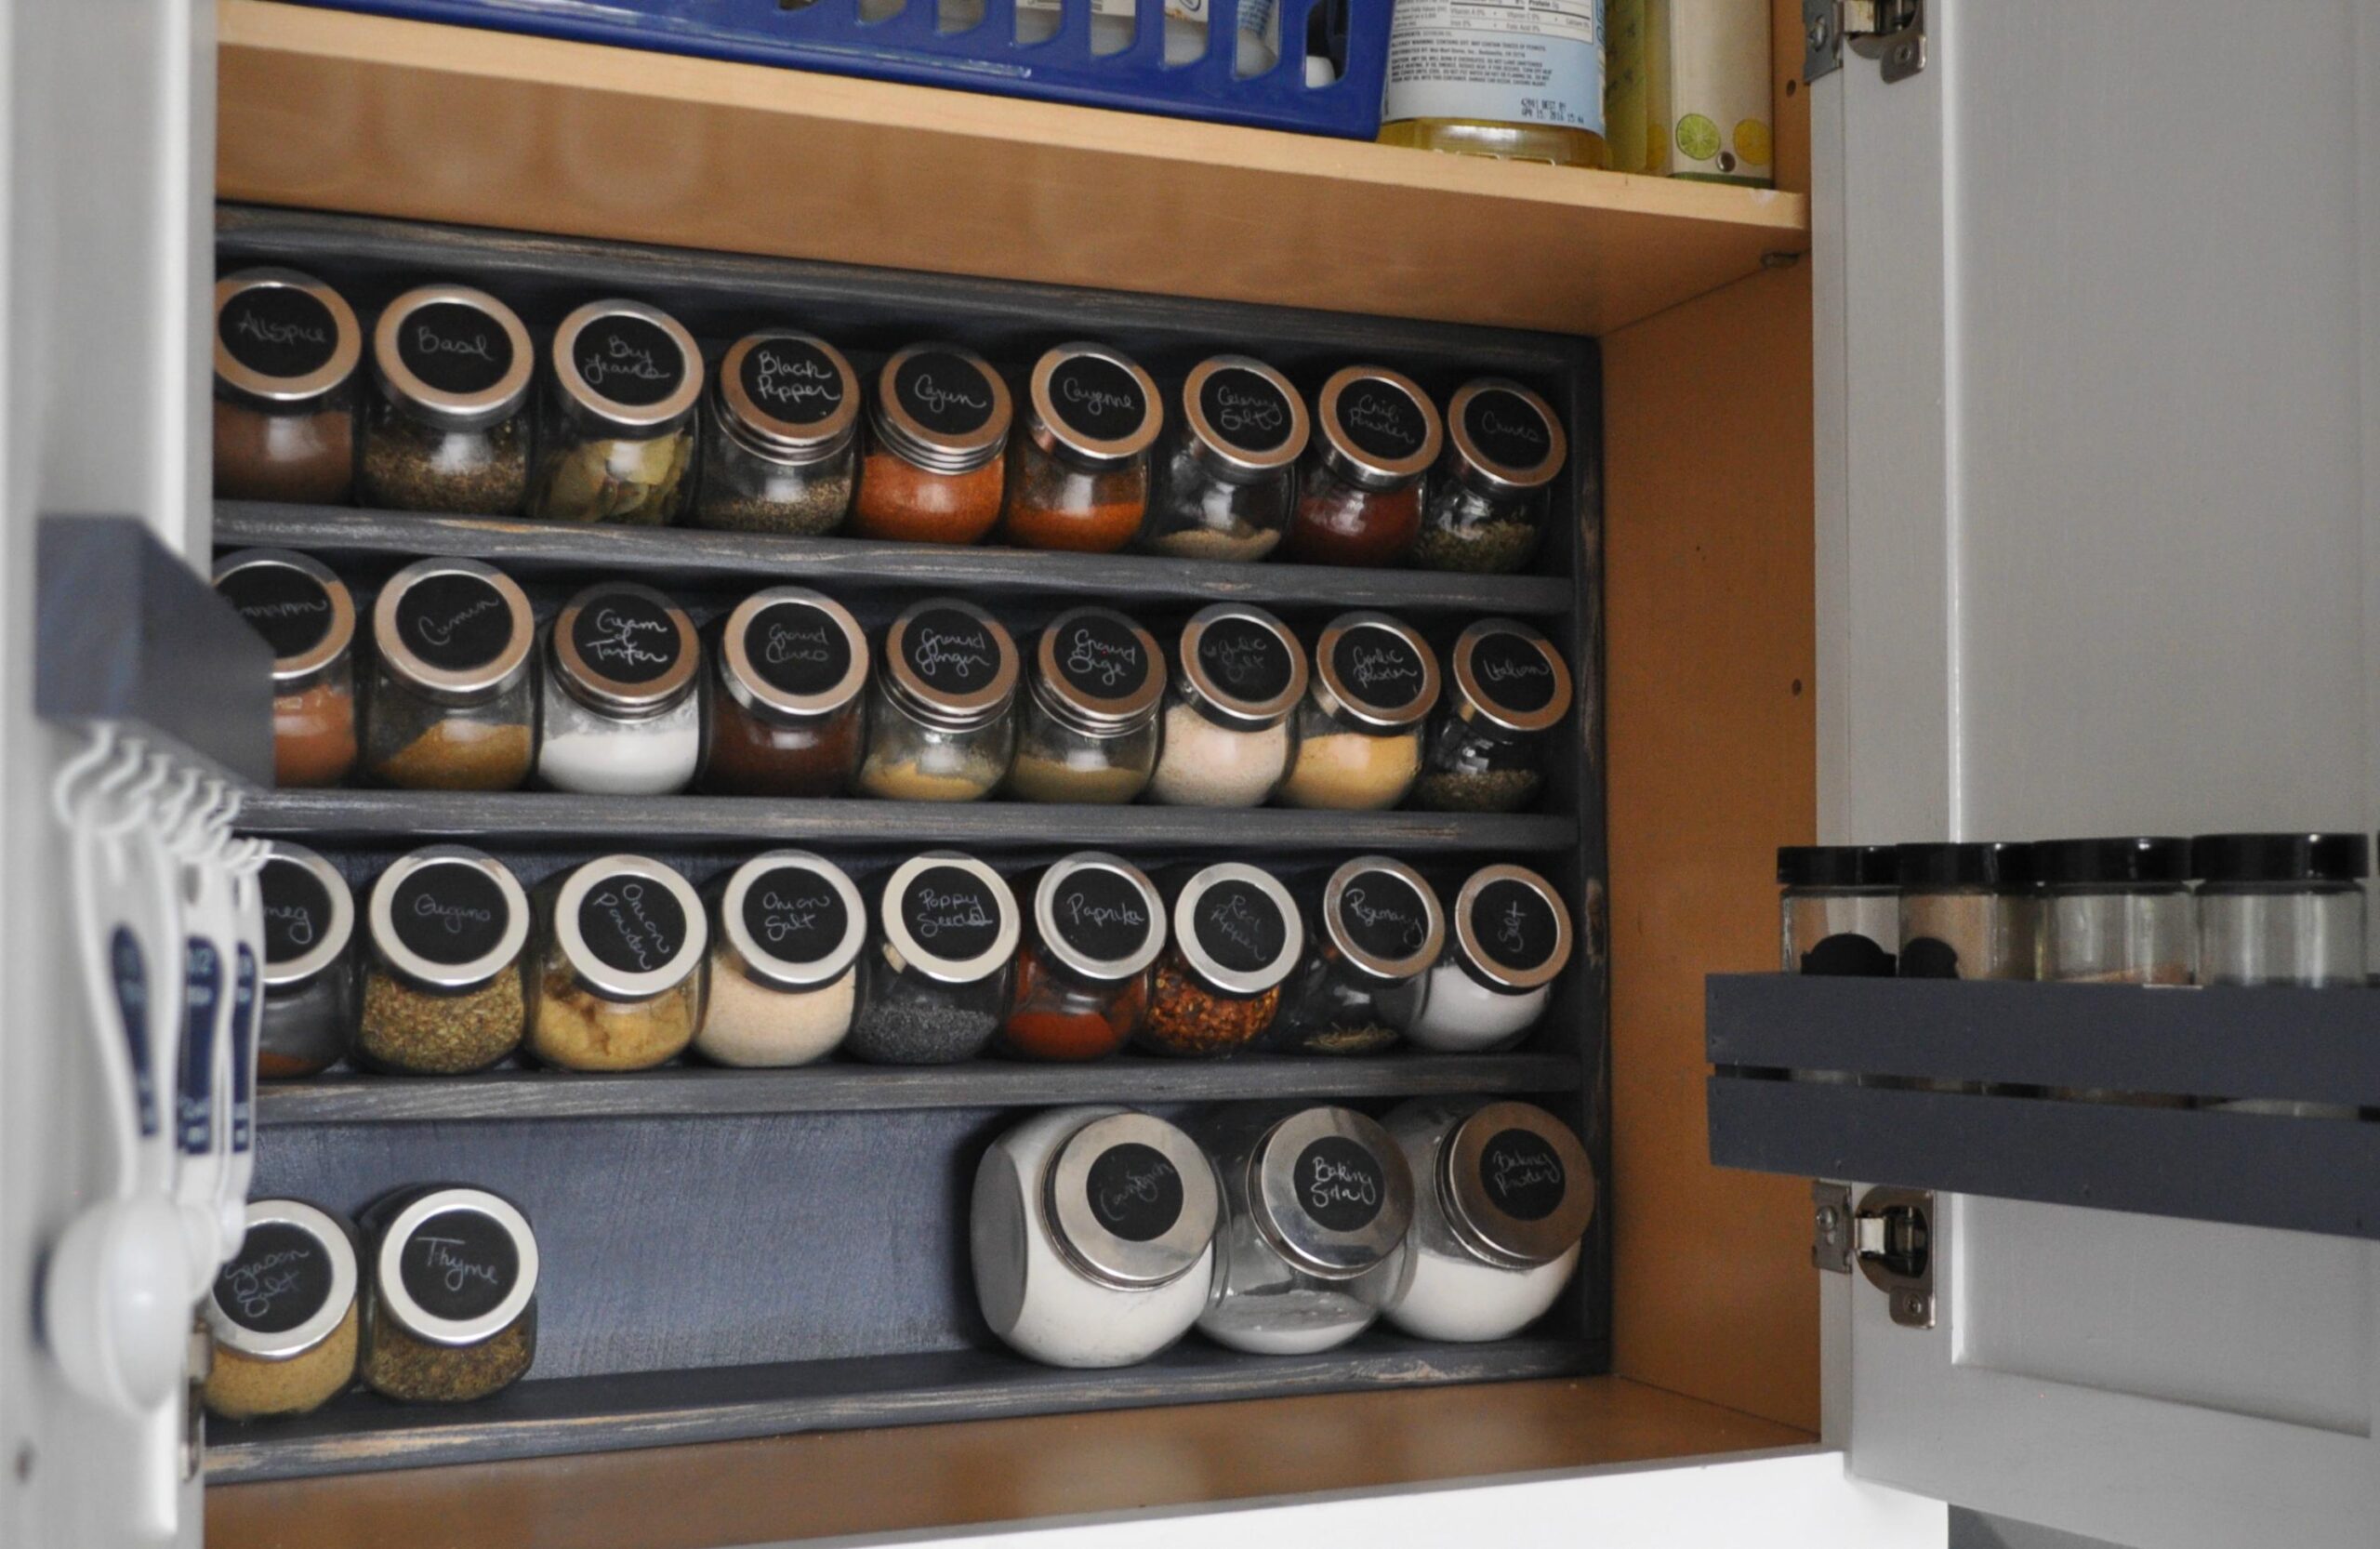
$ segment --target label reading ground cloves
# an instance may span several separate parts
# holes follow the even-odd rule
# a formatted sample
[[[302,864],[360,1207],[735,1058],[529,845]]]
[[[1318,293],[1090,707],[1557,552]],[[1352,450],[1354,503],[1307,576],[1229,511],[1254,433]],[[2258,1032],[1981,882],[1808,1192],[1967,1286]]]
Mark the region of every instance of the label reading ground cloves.
[[[1494,706],[1514,714],[1527,715],[1544,709],[1554,698],[1558,681],[1542,647],[1526,637],[1504,630],[1480,636],[1472,646],[1471,674],[1481,694]]]
[[[1490,462],[1514,472],[1530,472],[1542,465],[1553,450],[1553,435],[1543,417],[1531,402],[1507,390],[1492,389],[1475,394],[1465,404],[1463,428],[1473,445]]]
[[[622,871],[602,878],[584,893],[577,910],[577,930],[588,951],[600,963],[624,973],[646,973],[668,968],[685,945],[688,926],[686,913],[673,892],[664,883],[638,873]]]
[[[573,342],[571,360],[578,377],[592,392],[619,405],[641,408],[658,403],[678,390],[686,374],[687,363],[678,342],[669,331],[641,316],[616,312],[597,318],[582,327]]]
[[[1339,895],[1339,918],[1348,937],[1359,950],[1374,958],[1390,960],[1408,959],[1420,951],[1428,940],[1429,908],[1419,892],[1406,879],[1385,870],[1367,870],[1351,879]]]
[[[405,1291],[430,1317],[460,1323],[484,1317],[499,1305],[517,1280],[521,1264],[518,1248],[501,1224],[478,1211],[458,1208],[433,1214],[414,1227],[400,1253],[400,1275]]]
[[[1165,1235],[1180,1220],[1184,1198],[1182,1176],[1170,1159],[1152,1146],[1126,1142],[1106,1149],[1089,1168],[1085,1190],[1095,1220],[1112,1235],[1130,1242],[1148,1242]]]
[[[1426,682],[1427,663],[1416,646],[1399,632],[1380,625],[1367,623],[1342,631],[1332,652],[1332,667],[1342,686],[1364,706],[1390,712],[1413,704],[1422,694]]]
[[[753,671],[774,689],[789,695],[811,698],[830,692],[849,675],[853,658],[853,646],[840,622],[826,611],[807,602],[788,601],[773,603],[756,612],[747,622],[743,642],[746,658]]]
[[[843,373],[825,351],[806,340],[773,338],[753,345],[745,354],[738,368],[738,381],[747,401],[763,414],[787,425],[810,425],[827,419],[843,404],[846,390]]]
[[[149,1025],[150,997],[145,958],[137,937],[129,928],[119,925],[111,935],[111,977],[133,1078],[135,1104],[140,1135],[156,1135],[161,1119]]]
[[[1130,697],[1144,686],[1151,669],[1150,654],[1144,648],[1139,635],[1124,619],[1104,614],[1087,614],[1063,620],[1051,653],[1061,678],[1077,692],[1092,699],[1117,700]]]
[[[176,1101],[177,1145],[185,1156],[203,1156],[211,1149],[216,1094],[214,1051],[224,976],[222,955],[215,944],[202,937],[190,937],[184,952],[183,1031]]]
[[[1126,876],[1104,867],[1078,868],[1064,877],[1050,900],[1054,930],[1073,950],[1091,960],[1109,963],[1128,959],[1145,946],[1156,919],[1142,890]]]
[[[1533,969],[1546,962],[1554,953],[1560,939],[1560,920],[1553,907],[1538,891],[1513,880],[1499,880],[1481,889],[1472,901],[1472,930],[1483,951],[1499,965],[1516,972]]]
[[[1366,455],[1385,462],[1400,462],[1420,454],[1428,440],[1428,420],[1422,409],[1404,390],[1382,377],[1362,377],[1345,385],[1335,403],[1338,418],[1348,441]]]
[[[1201,894],[1194,909],[1191,924],[1200,947],[1223,969],[1239,973],[1262,973],[1275,966],[1287,946],[1287,920],[1279,906],[1269,893],[1246,880],[1231,879],[1212,884]]]
[[[1096,355],[1078,354],[1063,361],[1052,369],[1047,386],[1052,410],[1064,425],[1088,441],[1119,441],[1138,430],[1148,415],[1148,400],[1136,377],[1117,363]]]
[[[1309,1144],[1298,1158],[1293,1176],[1294,1192],[1302,1208],[1317,1223],[1332,1232],[1352,1233],[1369,1225],[1380,1213],[1385,1195],[1385,1175],[1379,1160],[1365,1146],[1342,1135],[1327,1135]]]
[[[512,368],[514,351],[509,332],[495,318],[478,307],[456,301],[439,301],[421,306],[405,316],[396,333],[396,350],[401,364],[421,382],[439,392],[459,396],[479,395],[498,384]]]
[[[243,566],[219,579],[216,589],[268,643],[277,660],[288,661],[316,648],[331,629],[335,608],[330,593],[316,578],[285,563],[260,563]]]
[[[684,647],[681,630],[670,610],[656,600],[635,591],[618,590],[601,593],[580,605],[570,632],[570,644],[581,663],[598,676],[625,685],[643,684],[662,677],[675,667]]]
[[[329,1250],[311,1233],[288,1222],[262,1222],[249,1227],[237,1255],[219,1271],[211,1291],[216,1305],[233,1324],[258,1334],[280,1334],[302,1326],[321,1310],[331,1293],[335,1272]]]
[[[485,666],[504,652],[512,639],[513,615],[505,596],[491,581],[475,575],[450,572],[429,575],[408,586],[393,610],[399,642],[427,665],[441,671],[467,671]]]
[[[971,359],[949,351],[926,351],[906,359],[894,373],[893,393],[902,409],[919,425],[939,435],[961,437],[982,430],[992,417],[995,394],[982,369]]]
[[[1481,1183],[1488,1198],[1502,1212],[1519,1221],[1545,1219],[1562,1205],[1567,1190],[1567,1174],[1557,1152],[1540,1136],[1521,1128],[1501,1130],[1482,1149],[1479,1165]]]
[[[458,860],[434,863],[416,868],[398,882],[390,900],[390,916],[396,936],[403,947],[432,963],[450,966],[472,962],[487,956],[498,947],[510,921],[510,901],[494,878],[476,864]]]
[[[925,609],[909,619],[901,646],[909,667],[927,688],[950,696],[964,696],[985,689],[996,680],[1002,658],[1000,644],[988,623],[959,608],[944,606]]]
[[[1289,645],[1272,629],[1251,619],[1226,616],[1208,623],[1199,634],[1197,654],[1199,664],[1217,687],[1233,697],[1255,705],[1277,698],[1288,687],[1295,673],[1295,659]]]
[[[328,890],[311,868],[285,856],[270,857],[258,877],[265,925],[266,961],[270,964],[284,963],[302,956],[320,946],[330,928],[334,902]]]
[[[909,933],[921,949],[947,961],[963,962],[985,955],[998,943],[1004,921],[1004,904],[993,885],[973,872],[957,866],[940,865],[924,867],[911,880],[896,906]]]
[[[241,289],[224,303],[218,319],[218,337],[232,358],[259,376],[276,378],[298,378],[320,370],[334,355],[338,342],[338,324],[329,307],[309,292],[286,285],[258,285]]]
[[[1289,439],[1294,413],[1288,398],[1270,379],[1245,367],[1222,368],[1210,375],[1199,389],[1198,408],[1208,426],[1228,445],[1250,454],[1266,454],[1278,448]]]
[[[743,896],[742,916],[747,933],[762,950],[785,963],[811,963],[826,958],[842,943],[850,929],[849,913],[841,894],[816,871],[802,866],[786,865],[770,868],[752,880]]]

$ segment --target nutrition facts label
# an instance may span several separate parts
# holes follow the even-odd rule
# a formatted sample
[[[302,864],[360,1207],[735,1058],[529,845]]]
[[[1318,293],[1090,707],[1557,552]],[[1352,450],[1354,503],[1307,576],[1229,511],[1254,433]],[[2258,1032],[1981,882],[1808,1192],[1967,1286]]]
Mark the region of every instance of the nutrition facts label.
[[[1603,130],[1604,0],[1398,0],[1388,67],[1383,119],[1451,118],[1541,124],[1598,132]]]

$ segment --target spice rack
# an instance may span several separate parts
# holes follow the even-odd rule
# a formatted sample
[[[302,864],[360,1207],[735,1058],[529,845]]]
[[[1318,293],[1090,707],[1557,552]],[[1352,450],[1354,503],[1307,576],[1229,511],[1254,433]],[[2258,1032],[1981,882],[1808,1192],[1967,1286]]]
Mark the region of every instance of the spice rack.
[[[354,881],[423,841],[459,839],[497,854],[530,885],[584,858],[623,848],[654,855],[699,880],[772,844],[813,845],[858,872],[945,843],[1018,871],[1077,847],[1112,848],[1148,869],[1229,854],[1262,860],[1301,888],[1352,854],[1375,851],[1456,871],[1496,859],[1535,867],[1567,894],[1582,945],[1548,1016],[1520,1051],[1478,1056],[1257,1057],[1213,1063],[1121,1058],[1083,1065],[713,1070],[690,1066],[615,1078],[522,1069],[445,1080],[335,1076],[268,1090],[258,1188],[349,1207],[405,1181],[475,1182],[520,1199],[536,1225],[543,1261],[539,1363],[520,1385],[479,1406],[402,1408],[351,1395],[300,1421],[213,1429],[211,1477],[271,1478],[821,1429],[1608,1370],[1609,1232],[1600,1213],[1562,1305],[1523,1337],[1475,1346],[1434,1345],[1379,1331],[1329,1355],[1289,1358],[1237,1356],[1192,1339],[1148,1365],[1104,1372],[1051,1371],[997,1350],[975,1309],[965,1265],[965,1197],[975,1158],[1021,1107],[1107,1100],[1178,1116],[1193,1105],[1250,1097],[1316,1097],[1379,1107],[1417,1093],[1524,1095],[1576,1125],[1600,1174],[1607,1169],[1598,579],[1599,363],[1593,344],[1570,338],[977,281],[271,211],[226,208],[218,221],[224,265],[282,263],[324,276],[368,311],[412,284],[444,278],[483,286],[517,307],[536,336],[589,297],[628,294],[661,304],[711,347],[751,324],[789,322],[834,339],[862,368],[910,339],[952,337],[1012,369],[1062,338],[1111,340],[1165,377],[1215,348],[1252,348],[1310,391],[1336,365],[1374,359],[1412,373],[1435,395],[1481,372],[1522,379],[1556,406],[1574,449],[1537,575],[1505,577],[928,547],[224,502],[215,513],[218,549],[271,544],[317,555],[364,592],[416,555],[485,558],[520,579],[541,616],[586,581],[613,576],[657,586],[703,621],[760,586],[795,578],[846,602],[871,630],[917,597],[957,591],[986,605],[1020,637],[1089,596],[1158,627],[1222,599],[1274,608],[1309,642],[1326,618],[1358,606],[1388,609],[1443,644],[1479,616],[1524,616],[1563,650],[1579,683],[1576,757],[1556,762],[1546,811],[1516,815],[969,804],[342,791],[267,792],[246,808],[245,827],[321,849]]]

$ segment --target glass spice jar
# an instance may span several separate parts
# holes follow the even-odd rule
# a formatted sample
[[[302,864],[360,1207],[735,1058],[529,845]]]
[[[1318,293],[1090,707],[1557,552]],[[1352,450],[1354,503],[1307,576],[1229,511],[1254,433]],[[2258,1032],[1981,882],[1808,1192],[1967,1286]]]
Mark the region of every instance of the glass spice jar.
[[[355,456],[354,374],[362,354],[361,328],[348,301],[324,282],[293,270],[266,267],[242,270],[218,280],[215,289],[213,489],[216,498],[322,504],[344,504],[351,490]]]
[[[380,590],[373,609],[374,670],[364,706],[364,765],[380,785],[416,789],[506,790],[519,787],[532,766],[535,683],[530,673],[536,626],[527,597],[511,578],[477,560],[437,557],[417,562],[398,572]]]
[[[1244,355],[1211,356],[1192,369],[1181,389],[1178,411],[1154,460],[1151,495],[1139,547],[1148,551],[1181,559],[1253,562],[1266,557],[1281,541],[1297,498],[1297,463],[1307,448],[1310,427],[1304,403],[1288,379],[1271,365]]]
[[[541,716],[536,770],[540,783],[556,790],[611,795],[658,795],[681,790],[694,775],[700,758],[702,728],[698,689],[700,646],[689,616],[662,594],[640,584],[604,581],[584,589],[566,602],[549,628],[540,677]]]
[[[1004,454],[1012,417],[1009,389],[989,364],[973,351],[947,342],[906,347],[888,359],[878,376],[850,527],[853,536],[959,545],[973,544],[990,532],[999,518],[1005,480]]]
[[[2365,978],[2365,903],[2362,882],[2370,868],[2367,839],[2360,832],[2203,835],[2191,841],[2191,867],[2200,882],[2197,894],[2198,970],[2202,984],[2236,986],[2292,985],[2322,987],[2362,985]]]
[[[335,787],[350,773],[358,753],[353,654],[355,617],[350,591],[328,568],[309,557],[284,549],[253,549],[228,555],[214,565],[215,588],[268,642],[274,654],[272,702],[275,786],[285,788]]]
[[[528,332],[511,309],[486,292],[457,285],[433,285],[408,291],[384,309],[374,329],[372,361],[377,391],[370,400],[364,428],[361,478],[363,498],[367,504],[400,510],[511,516],[520,510],[527,487],[532,433],[527,407],[536,361]]]
[[[1423,770],[1414,791],[1416,806],[1436,811],[1511,813],[1534,808],[1543,792],[1549,761],[1550,735],[1567,716],[1572,697],[1572,678],[1560,654],[1540,632],[1512,619],[1491,618],[1475,621],[1460,635],[1450,655],[1452,690],[1435,714],[1428,734]]]
[[[1273,1047],[1293,1053],[1348,1055],[1375,1053],[1395,1042],[1401,1035],[1382,1008],[1381,1000],[1431,968],[1440,957],[1445,936],[1444,913],[1430,884],[1409,866],[1385,855],[1363,855],[1334,869],[1308,911],[1308,946],[1299,971],[1289,986],[1268,1041]]]
[[[1288,772],[1293,746],[1290,715],[1307,693],[1306,655],[1293,633],[1273,615],[1247,603],[1216,603],[1191,616],[1180,634],[1160,727],[1160,748],[1148,794],[1155,802],[1182,806],[1248,807],[1261,805],[1274,793]]]
[[[694,339],[680,323],[656,308],[630,299],[588,302],[565,318],[551,341],[551,373],[539,418],[537,468],[528,495],[528,516],[550,521],[651,525],[674,523],[685,510],[694,480],[695,411],[702,394],[705,368]]]
[[[359,1369],[365,1384],[384,1397],[406,1402],[465,1402],[489,1397],[529,1370],[536,1350],[540,1253],[530,1222],[518,1207],[493,1192],[468,1186],[435,1185],[403,1189],[367,1207],[360,1222],[367,1241]]]
[[[1149,971],[1166,942],[1163,900],[1144,872],[1119,857],[1096,851],[1068,855],[1044,870],[1033,887],[1030,924],[1019,951],[1013,996],[999,1035],[999,1051],[1017,1058],[1068,1061],[1096,1059],[1117,1053],[1138,1030],[1148,1008]]]
[[[1038,359],[1029,377],[1025,412],[1017,422],[1010,450],[1002,535],[1009,543],[1030,549],[1112,553],[1130,545],[1140,534],[1148,499],[1149,451],[1164,422],[1163,404],[1148,374],[1118,351],[1092,343],[1071,343],[1051,348]]]
[[[665,863],[637,854],[603,855],[549,878],[536,892],[539,928],[533,972],[527,1042],[530,1052],[549,1066],[580,1071],[641,1070],[662,1064],[685,1051],[700,1021],[703,999],[702,967],[708,948],[707,917],[700,897],[686,880]]]
[[[2032,980],[2037,973],[2039,909],[2032,848],[2022,843],[1905,843],[1896,847],[1896,878],[1898,890],[1898,977]]]
[[[1516,1044],[1541,1019],[1574,946],[1571,917],[1559,893],[1540,874],[1516,865],[1496,864],[1481,867],[1466,879],[1450,907],[1446,947],[1430,971],[1381,995],[1381,1009],[1409,1042],[1430,1052],[1470,1054]]]
[[[1277,796],[1284,805],[1340,810],[1381,810],[1395,807],[1405,799],[1420,774],[1424,724],[1439,697],[1441,683],[1436,657],[1416,630],[1385,614],[1360,610],[1331,620],[1317,641],[1308,693],[1297,710],[1294,760]]]
[[[1437,475],[1430,482],[1414,557],[1419,566],[1435,571],[1509,574],[1527,568],[1539,550],[1553,483],[1567,459],[1567,439],[1558,416],[1540,395],[1514,381],[1486,377],[1464,384],[1450,399],[1446,414],[1447,453]]]
[[[483,1070],[514,1053],[526,1028],[521,958],[530,929],[529,901],[510,869],[493,857],[462,845],[440,844],[416,851],[392,863],[375,882],[366,901],[366,960],[355,1052],[371,1066],[398,1074],[453,1075]]]
[[[857,1003],[858,960],[867,937],[867,911],[855,885],[840,867],[808,851],[775,850],[747,860],[706,889],[712,920],[708,986],[694,1050],[719,1064],[735,1066],[788,1066],[813,1063],[838,1049],[851,1029]]]
[[[1777,850],[1777,875],[1780,889],[1780,971],[1787,973],[1835,976],[1895,976],[1898,944],[1897,866],[1893,845],[1867,846],[1786,846]]]
[[[732,346],[719,363],[705,405],[701,480],[694,523],[707,528],[796,536],[826,535],[841,525],[849,512],[856,482],[860,391],[853,366],[835,347],[813,336],[787,329],[748,335]]]
[[[354,933],[355,907],[347,880],[327,859],[311,850],[284,841],[272,842],[258,878],[264,922],[263,1000],[258,1042],[258,1074],[264,1079],[289,1079],[319,1074],[347,1056],[356,1012],[354,967],[349,950]]]
[[[1385,367],[1357,365],[1342,369],[1328,379],[1316,401],[1317,449],[1306,461],[1298,502],[1289,530],[1288,557],[1301,563],[1367,566],[1396,566],[1408,560],[1420,533],[1423,478],[1436,460],[1444,437],[1438,412],[1413,380]]]
[[[2175,986],[2191,984],[2195,980],[2196,919],[2190,892],[2191,856],[2189,841],[2177,838],[2129,837],[2047,841],[2033,845],[2034,869],[2042,886],[2040,978],[2053,981]]]
[[[932,851],[912,857],[894,867],[878,890],[878,939],[865,953],[859,1013],[844,1047],[854,1056],[873,1063],[917,1065],[954,1063],[977,1056],[995,1036],[1008,1010],[1020,929],[1014,895],[997,871],[982,861],[953,851]]]
[[[223,1419],[239,1421],[308,1413],[350,1385],[355,1376],[359,1343],[358,1256],[349,1224],[299,1199],[250,1200],[244,1209],[245,1233],[235,1254],[217,1272],[202,1309],[214,1351],[202,1391],[206,1409]]]
[[[1208,866],[1189,876],[1177,891],[1171,913],[1171,941],[1154,972],[1148,1011],[1136,1042],[1147,1052],[1187,1057],[1223,1056],[1260,1045],[1278,1012],[1285,982],[1295,970],[1304,945],[1303,926],[1294,901],[1278,879],[1251,864],[1226,862]]]
[[[870,699],[867,749],[856,783],[869,796],[900,801],[974,801],[989,795],[1006,774],[1017,742],[1014,705],[1019,669],[1017,650],[1005,627],[980,607],[954,597],[919,602],[895,618],[886,632]]]
[[[1043,630],[1037,642],[1028,692],[1022,696],[1015,752],[1003,788],[1010,797],[1032,801],[1116,804],[1133,801],[1150,782],[1158,751],[1157,714],[1166,686],[1166,668],[1153,635],[1124,616],[1104,608],[1080,607],[1061,615]]]
[[[711,653],[717,668],[709,697],[707,748],[701,782],[706,790],[729,794],[807,797],[839,797],[849,788],[859,768],[866,742],[866,695],[870,671],[870,647],[855,618],[842,604],[809,589],[789,586],[766,589],[740,602],[721,624]]]

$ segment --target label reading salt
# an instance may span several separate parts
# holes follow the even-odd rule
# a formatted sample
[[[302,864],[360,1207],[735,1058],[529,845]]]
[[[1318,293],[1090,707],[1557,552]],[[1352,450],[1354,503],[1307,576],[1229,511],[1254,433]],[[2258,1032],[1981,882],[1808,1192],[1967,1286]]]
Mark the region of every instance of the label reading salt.
[[[1201,630],[1197,649],[1197,660],[1210,681],[1229,696],[1255,705],[1276,699],[1288,687],[1295,673],[1295,659],[1289,648],[1273,629],[1249,618],[1226,617],[1211,621]]]
[[[1531,970],[1544,963],[1554,955],[1560,939],[1560,920],[1554,908],[1539,891],[1513,880],[1499,880],[1481,889],[1473,901],[1472,915],[1473,934],[1484,952],[1501,966],[1516,971]]]

